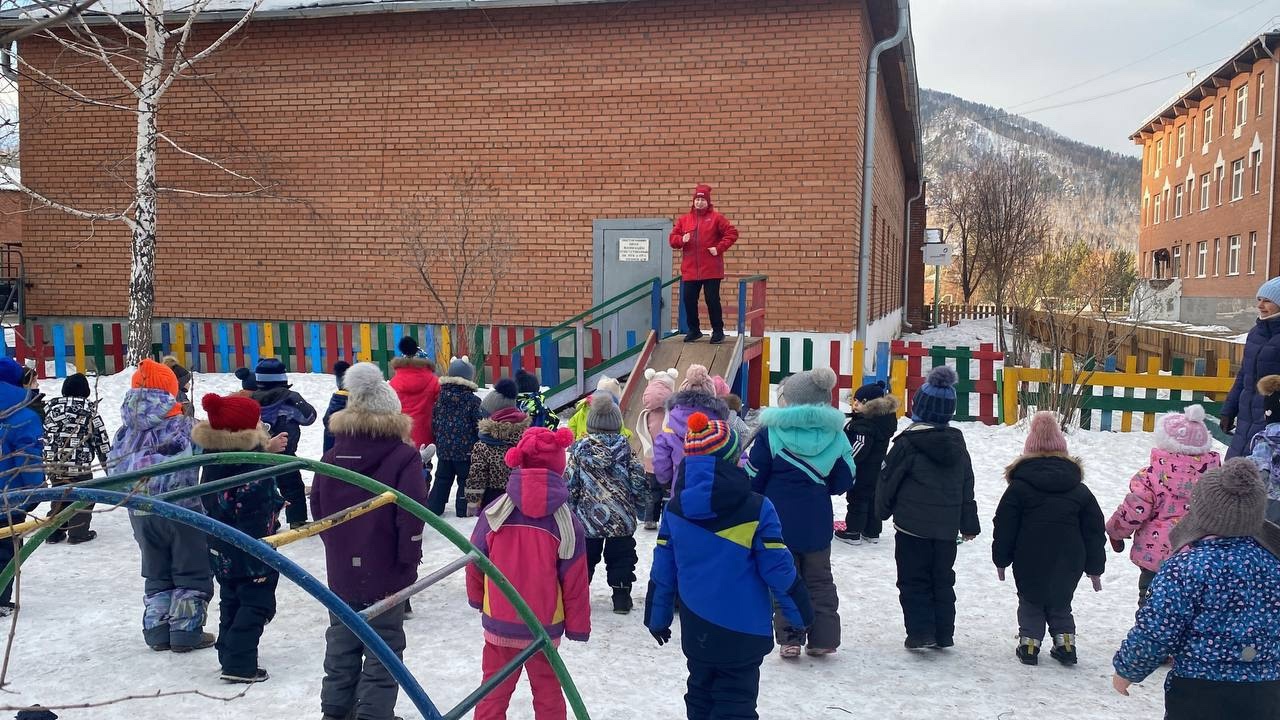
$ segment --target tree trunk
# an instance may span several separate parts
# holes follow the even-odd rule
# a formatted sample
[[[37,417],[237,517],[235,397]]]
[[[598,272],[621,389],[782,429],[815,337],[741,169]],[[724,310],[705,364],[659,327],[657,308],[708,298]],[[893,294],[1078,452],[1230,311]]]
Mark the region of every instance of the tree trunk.
[[[135,159],[136,182],[135,193],[136,210],[132,227],[132,257],[129,289],[128,344],[127,364],[135,366],[151,355],[155,286],[155,264],[157,217],[157,192],[156,171],[158,134],[157,115],[164,51],[164,29],[158,19],[163,15],[163,0],[149,0],[150,11],[146,20],[147,49],[143,59],[142,78],[138,88],[136,154]]]

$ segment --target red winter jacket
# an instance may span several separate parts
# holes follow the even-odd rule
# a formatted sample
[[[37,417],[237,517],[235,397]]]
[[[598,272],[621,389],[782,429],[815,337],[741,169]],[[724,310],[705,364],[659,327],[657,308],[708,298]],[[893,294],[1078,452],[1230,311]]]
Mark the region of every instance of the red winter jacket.
[[[707,210],[700,212],[691,207],[691,211],[678,219],[669,238],[671,248],[682,250],[681,277],[686,281],[724,279],[724,253],[738,240],[738,231],[726,217],[716,211],[711,203],[711,187],[706,185],[698,185],[694,194],[704,194],[708,201]],[[691,233],[689,244],[682,243],[684,233]],[[710,254],[711,247],[716,248],[717,254]]]
[[[415,447],[432,444],[434,440],[432,424],[434,406],[440,394],[440,387],[438,379],[429,360],[423,358],[397,357],[390,362],[394,373],[389,383],[400,399],[403,413],[411,417],[413,421],[411,437]]]

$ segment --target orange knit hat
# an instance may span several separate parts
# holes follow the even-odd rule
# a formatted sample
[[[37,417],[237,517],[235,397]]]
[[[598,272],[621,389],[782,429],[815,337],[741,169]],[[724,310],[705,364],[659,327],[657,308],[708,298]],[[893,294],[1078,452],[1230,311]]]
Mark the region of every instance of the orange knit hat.
[[[163,390],[176,399],[179,388],[177,377],[171,368],[163,364],[150,359],[143,359],[131,380],[131,387],[135,389],[142,388]],[[167,416],[173,416],[182,413],[181,406],[176,404]]]

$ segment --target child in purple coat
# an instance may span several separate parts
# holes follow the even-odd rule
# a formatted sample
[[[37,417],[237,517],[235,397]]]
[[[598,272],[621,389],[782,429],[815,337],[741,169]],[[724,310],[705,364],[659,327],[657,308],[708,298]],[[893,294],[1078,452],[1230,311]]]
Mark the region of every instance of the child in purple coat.
[[[666,416],[661,433],[653,439],[653,471],[658,483],[669,488],[675,478],[676,470],[683,459],[688,419],[694,412],[704,412],[710,419],[724,421],[728,419],[729,411],[726,402],[716,396],[716,389],[706,367],[694,364],[690,366],[678,392],[668,400]]]

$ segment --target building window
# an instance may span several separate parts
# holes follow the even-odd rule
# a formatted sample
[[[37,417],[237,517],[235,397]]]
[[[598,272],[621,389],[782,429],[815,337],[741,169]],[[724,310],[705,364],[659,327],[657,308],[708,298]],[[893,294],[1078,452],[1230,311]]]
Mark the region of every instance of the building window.
[[[1172,249],[1172,254],[1171,277],[1176,278],[1180,277],[1182,273],[1181,254],[1181,246],[1174,246]]]
[[[1185,125],[1177,127],[1177,158],[1179,162],[1182,160],[1185,155],[1186,137],[1185,138],[1186,129]]]
[[[1263,101],[1265,86],[1265,73],[1259,73],[1257,82],[1256,103],[1256,115],[1260,117],[1263,115],[1264,109]]]
[[[1221,100],[1221,106],[1220,113],[1222,117],[1221,119],[1219,136],[1222,137],[1225,133],[1225,129],[1227,125],[1226,119],[1227,117],[1227,97],[1223,96]]]
[[[1191,178],[1186,181],[1186,193],[1185,193],[1187,205],[1187,213],[1188,215],[1192,213],[1194,209],[1194,189],[1195,179]]]
[[[1252,151],[1250,160],[1253,168],[1252,191],[1255,195],[1260,192],[1261,165],[1262,161],[1262,152],[1260,149]]]
[[[1216,203],[1219,207],[1222,203],[1222,196],[1223,176],[1224,170],[1223,166],[1218,166],[1215,170],[1215,180],[1217,188],[1216,193]]]
[[[1249,274],[1256,274],[1257,246],[1257,231],[1251,231],[1249,240],[1250,244],[1249,251]]]
[[[1220,238],[1215,238],[1213,249],[1213,264],[1214,276],[1220,275],[1220,260],[1221,256],[1220,252],[1221,248]]]
[[[1209,208],[1210,200],[1210,174],[1207,173],[1201,176],[1200,199],[1200,210],[1206,210]]]
[[[1174,195],[1174,218],[1181,218],[1183,213],[1183,185],[1178,185],[1175,190]]]
[[[1197,277],[1205,277],[1207,268],[1208,241],[1199,241],[1197,248]]]
[[[1192,249],[1190,243],[1185,244],[1185,250],[1184,254],[1186,258],[1186,263],[1184,267],[1184,277],[1191,278],[1192,260]]]
[[[1141,223],[1143,227],[1149,226],[1149,220],[1150,198],[1148,196],[1143,198],[1142,211],[1142,218]]]
[[[1160,194],[1157,194],[1154,199],[1153,214],[1153,224],[1160,224],[1161,220],[1161,198]]]
[[[1228,238],[1227,275],[1239,275],[1239,270],[1240,240],[1240,235],[1233,235]]]
[[[1206,149],[1212,137],[1214,114],[1214,107],[1211,105],[1204,110],[1204,120],[1203,145]]]
[[[1234,201],[1241,199],[1243,195],[1244,165],[1244,159],[1242,158],[1232,162],[1232,177],[1231,200]]]
[[[1166,221],[1170,219],[1169,216],[1172,210],[1170,202],[1170,191],[1166,188],[1163,192],[1163,203],[1165,211],[1165,214],[1163,218]]]
[[[1142,254],[1142,263],[1141,272],[1147,276],[1148,278],[1152,277],[1151,270],[1148,264],[1148,257],[1149,253],[1145,251]]]
[[[1156,141],[1155,162],[1156,162],[1154,175],[1158,175],[1163,165],[1163,139],[1159,139]]]
[[[1247,116],[1248,84],[1246,83],[1238,88],[1236,92],[1235,119],[1235,127],[1239,128],[1244,125]]]

